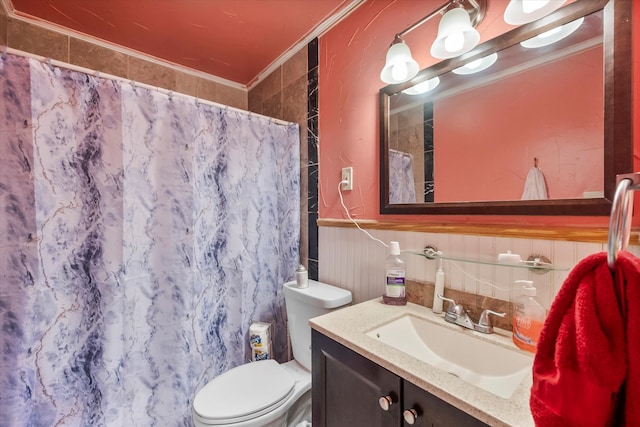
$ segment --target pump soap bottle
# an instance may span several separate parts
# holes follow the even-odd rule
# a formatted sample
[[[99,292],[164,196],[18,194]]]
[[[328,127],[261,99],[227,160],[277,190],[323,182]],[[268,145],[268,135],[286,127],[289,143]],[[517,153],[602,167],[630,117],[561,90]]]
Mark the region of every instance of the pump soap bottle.
[[[513,307],[514,312],[513,323],[513,342],[520,348],[527,351],[535,353],[537,343],[546,317],[547,311],[536,298],[536,290],[532,281],[526,280],[519,280],[515,283],[524,283],[522,290],[522,294],[514,300]]]
[[[390,255],[386,258],[384,267],[385,271],[385,291],[383,295],[383,303],[390,305],[406,305],[407,302],[405,290],[405,264],[399,256],[400,254],[399,242],[391,241],[390,244]]]

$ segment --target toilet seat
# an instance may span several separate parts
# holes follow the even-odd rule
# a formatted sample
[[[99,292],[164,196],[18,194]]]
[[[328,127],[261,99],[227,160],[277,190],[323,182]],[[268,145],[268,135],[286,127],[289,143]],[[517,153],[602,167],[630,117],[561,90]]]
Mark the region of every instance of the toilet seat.
[[[193,409],[201,422],[211,425],[215,425],[237,423],[258,417],[274,410],[284,404],[294,391],[295,380],[290,373],[274,360],[270,359],[241,365],[222,374],[211,381],[197,393],[193,403]]]

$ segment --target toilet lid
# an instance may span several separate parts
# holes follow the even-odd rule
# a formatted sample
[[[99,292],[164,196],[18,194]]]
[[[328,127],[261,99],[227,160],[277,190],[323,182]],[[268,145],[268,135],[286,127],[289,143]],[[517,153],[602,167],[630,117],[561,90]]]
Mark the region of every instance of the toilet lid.
[[[273,359],[249,363],[242,365],[225,372],[211,381],[201,390],[196,394],[193,404],[194,412],[208,423],[215,424],[238,422],[254,418],[269,412],[282,405],[294,390],[295,381],[293,377]]]

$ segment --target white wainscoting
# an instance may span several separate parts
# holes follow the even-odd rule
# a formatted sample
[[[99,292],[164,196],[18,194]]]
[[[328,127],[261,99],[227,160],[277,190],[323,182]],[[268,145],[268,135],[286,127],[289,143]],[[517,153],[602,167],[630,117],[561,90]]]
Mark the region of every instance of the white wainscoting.
[[[548,308],[567,276],[571,268],[588,255],[606,250],[606,244],[565,241],[513,238],[388,230],[367,230],[375,237],[384,242],[398,241],[406,264],[406,278],[433,283],[438,262],[403,251],[410,250],[420,251],[427,245],[434,245],[446,255],[458,258],[492,261],[497,259],[498,254],[509,250],[520,255],[525,259],[531,255],[538,254],[548,257],[556,267],[562,267],[567,270],[538,274],[526,269],[487,265],[464,262],[444,261],[445,287],[512,301],[519,293],[520,285],[513,283],[517,280],[533,280],[536,285],[540,301]],[[355,303],[382,296],[384,284],[384,262],[389,250],[378,242],[371,239],[363,232],[355,228],[320,226],[319,231],[319,280],[350,290],[353,294]],[[630,246],[629,250],[636,255],[640,254],[639,246]]]

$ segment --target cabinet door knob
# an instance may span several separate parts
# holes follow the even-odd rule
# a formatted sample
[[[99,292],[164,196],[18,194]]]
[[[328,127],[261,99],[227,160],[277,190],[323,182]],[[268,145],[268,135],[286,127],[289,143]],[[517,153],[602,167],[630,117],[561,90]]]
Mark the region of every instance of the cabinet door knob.
[[[393,400],[391,396],[387,395],[379,398],[379,405],[383,411],[388,411],[393,403]]]
[[[418,414],[416,410],[412,408],[412,409],[405,410],[403,413],[403,417],[406,423],[410,425],[413,425],[416,421],[418,417]]]

